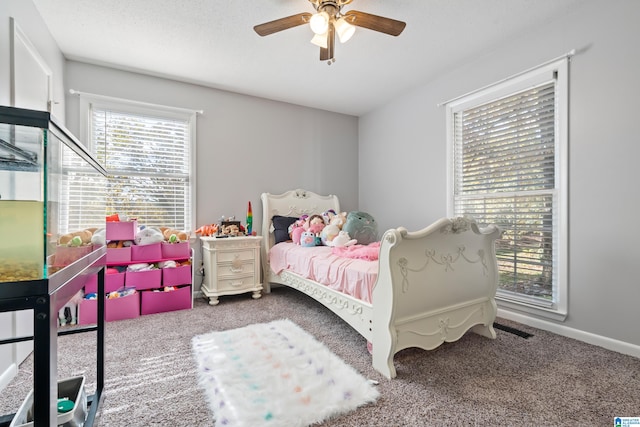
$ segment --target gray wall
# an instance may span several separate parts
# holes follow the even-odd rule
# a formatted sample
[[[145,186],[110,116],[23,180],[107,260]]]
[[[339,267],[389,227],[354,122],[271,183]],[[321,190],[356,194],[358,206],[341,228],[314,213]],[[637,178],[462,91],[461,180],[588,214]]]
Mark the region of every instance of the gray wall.
[[[260,196],[262,192],[281,193],[293,188],[303,188],[323,194],[337,194],[343,202],[345,210],[356,210],[358,197],[357,169],[358,157],[358,121],[356,117],[296,106],[289,104],[237,94],[180,82],[76,62],[67,62],[65,87],[79,91],[163,105],[204,111],[197,119],[196,167],[197,177],[196,199],[197,203],[196,226],[217,222],[221,215],[244,219],[248,200],[252,202],[254,218],[254,228],[257,232],[262,219]],[[79,97],[67,94],[67,127],[74,133],[79,133]],[[196,265],[199,265],[200,248],[196,248]],[[197,279],[196,290],[201,282]]]
[[[640,346],[640,289],[637,270],[640,236],[637,218],[640,146],[636,126],[640,93],[640,56],[636,45],[640,35],[637,19],[640,15],[640,2],[628,0],[606,1],[591,2],[568,16],[539,29],[523,38],[508,41],[486,54],[471,58],[436,81],[428,82],[385,106],[360,118],[360,147],[359,162],[360,208],[375,214],[383,229],[400,225],[413,229],[421,227],[446,214],[446,143],[445,110],[437,104],[512,75],[564,54],[574,48],[578,51],[570,63],[569,220],[569,315],[560,331],[585,338],[593,334]],[[547,323],[552,331],[556,325]]]

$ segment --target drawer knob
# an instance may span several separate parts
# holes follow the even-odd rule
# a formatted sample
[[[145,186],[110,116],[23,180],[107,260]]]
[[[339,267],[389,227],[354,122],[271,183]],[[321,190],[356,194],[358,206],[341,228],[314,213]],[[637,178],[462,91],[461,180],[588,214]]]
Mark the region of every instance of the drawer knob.
[[[236,255],[233,261],[232,261],[230,270],[234,273],[238,273],[242,271],[242,261],[240,260],[238,255]]]

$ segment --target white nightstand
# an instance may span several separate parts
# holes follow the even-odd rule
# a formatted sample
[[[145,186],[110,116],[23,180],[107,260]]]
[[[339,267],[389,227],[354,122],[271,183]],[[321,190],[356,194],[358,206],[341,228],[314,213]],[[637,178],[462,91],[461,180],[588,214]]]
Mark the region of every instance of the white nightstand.
[[[204,264],[204,280],[201,290],[205,297],[209,298],[209,305],[217,305],[219,296],[253,292],[252,298],[256,299],[260,298],[263,287],[260,281],[260,252],[261,236],[242,236],[225,238],[209,237],[200,237],[202,244],[202,256]]]

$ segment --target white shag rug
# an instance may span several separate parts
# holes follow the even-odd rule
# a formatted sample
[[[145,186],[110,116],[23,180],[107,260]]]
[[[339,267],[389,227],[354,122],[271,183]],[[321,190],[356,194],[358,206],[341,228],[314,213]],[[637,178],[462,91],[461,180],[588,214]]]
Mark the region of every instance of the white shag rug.
[[[216,418],[216,426],[261,426],[304,427],[350,411],[364,404],[375,401],[379,394],[373,385],[321,343],[289,320],[278,320],[269,323],[255,324],[232,330],[212,332],[193,337],[192,345],[197,362],[200,387],[204,389],[210,406]]]

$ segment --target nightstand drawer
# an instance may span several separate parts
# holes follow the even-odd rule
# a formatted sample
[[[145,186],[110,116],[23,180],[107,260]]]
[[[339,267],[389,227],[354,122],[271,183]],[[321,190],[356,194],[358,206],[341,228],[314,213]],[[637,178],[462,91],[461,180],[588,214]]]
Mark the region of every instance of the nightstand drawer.
[[[237,261],[230,262],[218,263],[217,268],[217,277],[220,279],[228,278],[231,276],[241,275],[239,276],[253,275],[254,269],[254,264],[253,260],[244,261],[236,260]]]
[[[253,274],[243,277],[242,276],[234,277],[233,278],[219,279],[217,288],[218,292],[232,291],[239,290],[250,289],[256,286],[255,281]]]
[[[250,249],[242,249],[244,250],[224,251],[218,251],[217,261],[220,263],[230,262],[237,261],[241,261],[254,260],[254,250]]]

